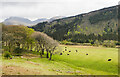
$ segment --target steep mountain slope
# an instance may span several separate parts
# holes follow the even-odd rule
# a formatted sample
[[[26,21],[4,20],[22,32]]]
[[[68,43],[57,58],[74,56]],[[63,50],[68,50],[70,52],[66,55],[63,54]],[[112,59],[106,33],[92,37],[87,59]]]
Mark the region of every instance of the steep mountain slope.
[[[112,6],[114,7],[105,8],[98,10],[83,14],[75,15],[77,16],[68,17],[60,19],[55,20],[51,22],[46,22],[40,23],[35,26],[31,27],[37,31],[44,32],[48,34],[50,36],[57,40],[67,40],[71,41],[71,40],[75,42],[80,42],[81,39],[86,39],[87,37],[85,36],[90,36],[87,38],[91,38],[93,39],[96,34],[96,36],[98,35],[102,37],[102,36],[106,35],[108,35],[104,37],[103,36],[104,40],[109,39],[113,40],[117,40],[117,22],[118,24],[117,19],[117,6]]]

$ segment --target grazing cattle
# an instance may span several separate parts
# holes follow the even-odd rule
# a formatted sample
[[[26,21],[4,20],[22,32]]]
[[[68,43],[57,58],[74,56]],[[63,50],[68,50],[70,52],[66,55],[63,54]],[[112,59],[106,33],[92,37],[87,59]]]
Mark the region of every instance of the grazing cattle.
[[[69,55],[68,53],[67,55]]]
[[[111,59],[108,59],[108,61],[111,61]]]
[[[88,55],[87,53],[86,55]]]
[[[66,46],[65,48],[67,48]]]
[[[78,52],[77,49],[76,52]]]
[[[59,54],[62,55],[62,53]]]
[[[64,50],[67,51],[67,49]]]
[[[71,52],[70,50],[69,52]]]
[[[63,52],[64,54],[64,51]]]

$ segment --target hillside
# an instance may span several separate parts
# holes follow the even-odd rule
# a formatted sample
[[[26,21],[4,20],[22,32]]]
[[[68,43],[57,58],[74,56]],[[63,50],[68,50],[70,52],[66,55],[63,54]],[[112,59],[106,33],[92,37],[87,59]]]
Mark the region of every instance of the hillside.
[[[10,17],[4,20],[3,23],[6,25],[22,25],[29,26],[33,26],[39,23],[45,22],[48,21],[46,22],[51,22],[57,19],[64,18],[63,16],[56,16],[49,19],[43,18],[42,18],[32,21],[26,18],[20,17]]]
[[[89,40],[95,40],[97,40],[95,39],[102,40],[117,40],[117,6],[112,6],[114,7],[105,8],[98,10],[83,14],[81,14],[74,16],[64,18],[55,20],[51,22],[47,22],[39,23],[36,25],[30,28],[36,29],[34,30],[38,31],[43,32],[54,38],[54,39],[62,41],[62,40],[66,40],[74,42],[87,42],[89,38]]]
[[[44,18],[35,20],[36,21],[32,21],[26,18],[18,17],[10,17],[8,18],[2,22],[6,25],[19,25],[32,26],[37,24],[37,23],[46,21],[48,20]]]

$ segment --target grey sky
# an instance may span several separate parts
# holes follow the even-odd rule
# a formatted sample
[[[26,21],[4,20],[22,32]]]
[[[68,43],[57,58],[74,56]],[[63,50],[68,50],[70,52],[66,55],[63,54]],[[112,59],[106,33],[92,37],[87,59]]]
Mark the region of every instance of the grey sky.
[[[0,21],[2,21],[7,18],[11,16],[16,16],[28,18],[32,20],[34,20],[40,18],[50,18],[56,16],[71,16],[83,13],[85,13],[96,10],[106,7],[108,7],[113,6],[118,4],[119,0],[0,0]]]

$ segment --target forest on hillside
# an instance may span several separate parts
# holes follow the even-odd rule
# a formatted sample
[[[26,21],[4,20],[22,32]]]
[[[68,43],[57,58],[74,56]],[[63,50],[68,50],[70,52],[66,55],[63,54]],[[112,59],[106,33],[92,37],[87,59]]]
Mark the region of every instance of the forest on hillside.
[[[36,25],[29,28],[33,28],[36,32],[37,31],[43,32],[57,40],[61,41],[65,41],[77,43],[89,43],[94,44],[96,41],[103,42],[106,40],[112,40],[117,41],[118,39],[118,30],[117,13],[117,6],[113,6],[113,7],[106,8],[95,11],[88,13],[78,15],[55,20],[51,22],[47,22],[39,23]]]

